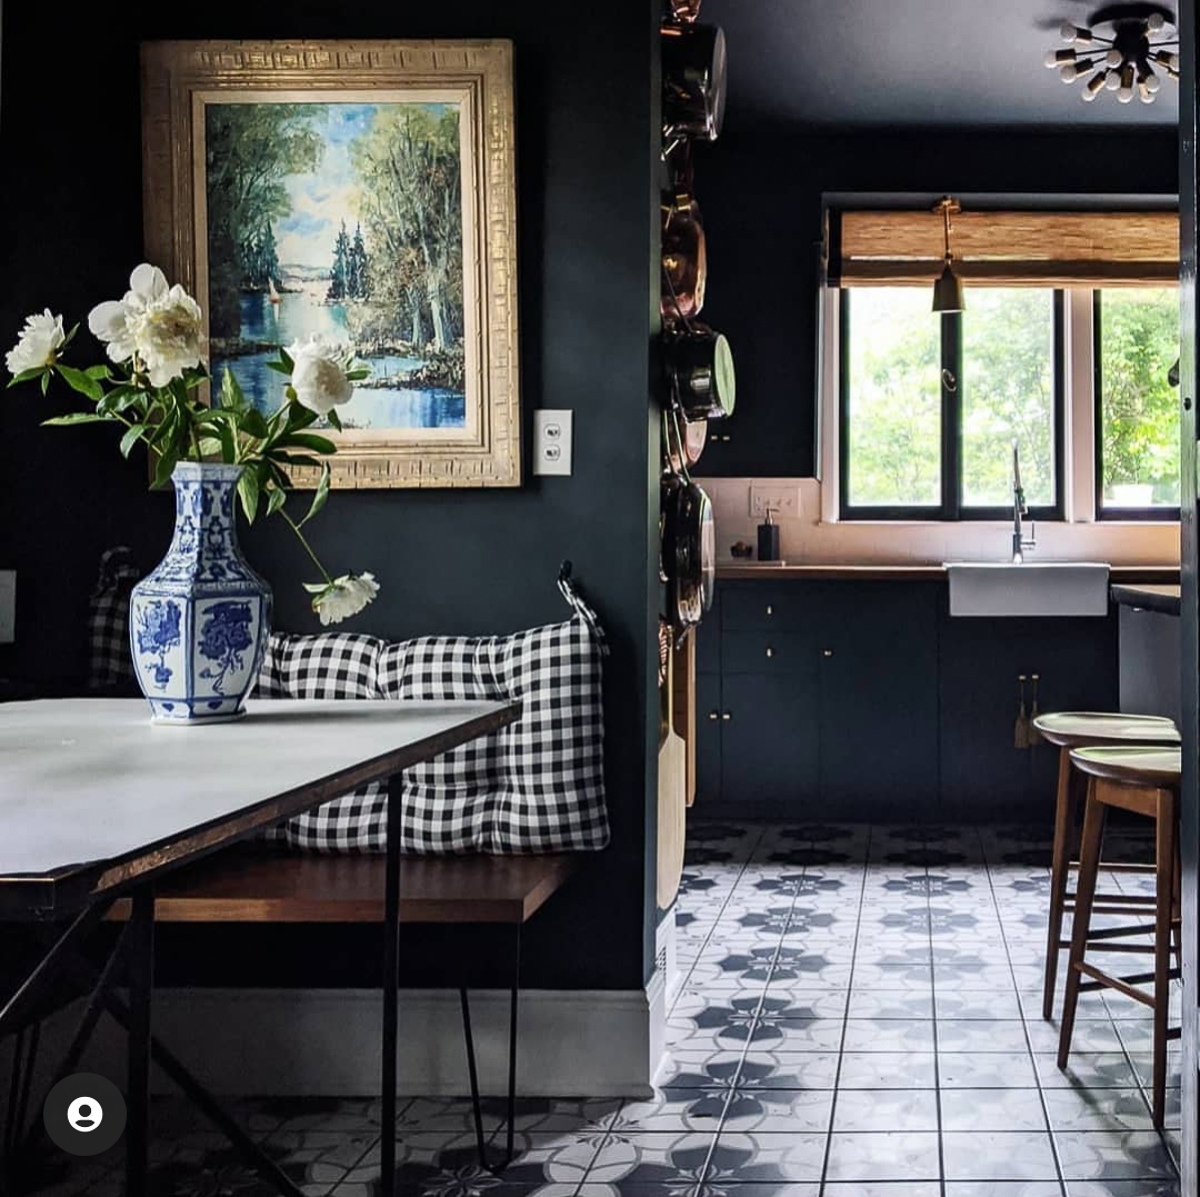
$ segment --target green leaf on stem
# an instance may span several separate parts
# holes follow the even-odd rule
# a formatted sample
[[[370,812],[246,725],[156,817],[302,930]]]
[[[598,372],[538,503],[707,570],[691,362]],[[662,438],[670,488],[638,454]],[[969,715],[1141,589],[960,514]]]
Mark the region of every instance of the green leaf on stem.
[[[43,426],[69,426],[108,422],[114,417],[108,415],[92,412],[75,412],[42,421]]]
[[[231,411],[244,412],[250,406],[244,394],[231,369],[227,368],[223,371],[220,396],[221,407]]]
[[[164,489],[169,481],[178,461],[178,455],[172,450],[168,449],[159,453],[156,464],[152,484],[152,489]]]
[[[253,408],[248,408],[244,413],[241,423],[242,429],[250,436],[256,439],[264,440],[271,434],[266,421],[260,412]]]
[[[348,371],[345,377],[350,381],[354,382],[364,380],[370,377],[372,372],[369,368],[363,367]]]
[[[274,485],[269,492],[267,514],[272,515],[281,509],[286,502],[288,492],[284,488]]]
[[[329,439],[320,435],[301,432],[293,432],[280,443],[288,447],[302,448],[318,454],[333,454],[337,452],[337,445]]]
[[[238,494],[248,523],[253,524],[258,512],[260,497],[260,485],[257,472],[252,469],[247,469],[242,474],[238,482]]]
[[[40,386],[43,395],[47,395],[51,375],[51,371],[47,371],[42,374]]]
[[[112,377],[108,365],[102,363],[88,368],[84,371],[88,376],[97,381],[109,381]]]
[[[9,387],[38,378],[45,376],[48,371],[48,367],[35,367],[21,372],[11,377],[7,385]]]
[[[343,427],[341,423],[340,418],[335,410],[331,408],[326,414],[329,424],[337,431],[343,431]]]
[[[84,371],[58,363],[54,366],[63,379],[76,391],[97,402],[103,398],[104,393],[98,381],[91,377]]]
[[[120,451],[123,457],[127,458],[135,445],[143,436],[149,427],[145,424],[135,424],[126,431],[122,437],[119,446]]]
[[[281,346],[279,350],[281,364],[285,366],[287,373],[291,374],[294,370],[294,362],[288,352]]]
[[[330,469],[328,463],[324,463],[320,480],[307,513],[298,526],[303,527],[322,510],[328,500],[330,489]]]
[[[268,361],[264,364],[270,369],[284,375],[290,375],[292,371],[290,367],[281,361]]]

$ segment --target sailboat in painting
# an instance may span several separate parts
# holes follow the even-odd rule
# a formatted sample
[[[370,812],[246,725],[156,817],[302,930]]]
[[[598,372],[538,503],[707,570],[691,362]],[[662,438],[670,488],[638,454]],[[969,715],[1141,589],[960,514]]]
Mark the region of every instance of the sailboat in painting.
[[[282,303],[281,297],[275,286],[273,279],[268,276],[268,293],[269,301],[278,311],[278,305]]]

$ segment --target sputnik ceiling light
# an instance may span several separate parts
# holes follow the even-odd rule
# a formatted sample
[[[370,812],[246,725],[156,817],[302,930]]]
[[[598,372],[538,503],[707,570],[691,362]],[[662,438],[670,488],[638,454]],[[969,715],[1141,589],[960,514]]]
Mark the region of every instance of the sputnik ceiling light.
[[[1179,75],[1178,33],[1173,12],[1157,3],[1110,4],[1092,13],[1085,27],[1065,21],[1060,30],[1063,40],[1071,44],[1069,49],[1047,51],[1044,61],[1047,68],[1058,69],[1062,80],[1068,84],[1090,75],[1081,94],[1083,101],[1092,102],[1105,90],[1115,91],[1119,102],[1130,103],[1136,94],[1144,104],[1153,103],[1161,87],[1161,74],[1178,83]]]

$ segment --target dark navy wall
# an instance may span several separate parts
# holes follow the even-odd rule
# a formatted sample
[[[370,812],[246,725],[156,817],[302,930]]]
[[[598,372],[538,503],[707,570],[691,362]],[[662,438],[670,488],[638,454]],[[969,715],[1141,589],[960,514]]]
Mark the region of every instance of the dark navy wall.
[[[737,119],[735,74],[731,102],[731,124],[718,143],[701,153],[697,166],[697,188],[708,236],[709,280],[704,319],[731,339],[738,373],[738,410],[720,431],[731,439],[709,444],[702,463],[705,475],[812,476],[818,253],[823,192],[938,194],[1140,194],[1174,196],[1179,188],[1175,129],[1024,132],[914,130],[815,134],[790,125]]]
[[[573,11],[545,0],[500,5],[488,0],[331,4],[310,0],[266,7],[215,0],[210,4],[114,14],[94,7],[65,15],[48,4],[4,6],[0,156],[6,165],[0,215],[0,339],[6,349],[26,312],[48,305],[79,318],[99,299],[119,296],[142,252],[138,40],[205,37],[512,38],[516,53],[522,399],[528,459],[533,408],[551,405],[575,410],[575,474],[567,479],[529,479],[520,490],[338,493],[312,530],[330,565],[373,570],[384,588],[374,607],[348,627],[392,638],[431,633],[504,632],[565,616],[554,584],[559,561],[568,556],[612,638],[608,675],[608,782],[615,843],[533,929],[530,984],[637,987],[646,973],[654,917],[643,910],[652,828],[657,712],[650,708],[654,663],[649,651],[656,612],[657,423],[648,406],[656,287],[657,3],[642,0]],[[86,603],[101,550],[126,541],[150,567],[167,546],[171,497],[147,494],[140,467],[121,463],[107,430],[41,430],[36,421],[70,400],[9,391],[0,407],[0,565],[18,569],[18,643],[0,655],[0,672],[47,689],[76,687],[84,671]],[[279,525],[245,537],[251,560],[275,585],[279,627],[299,631],[314,629],[299,584],[309,573],[299,549]],[[296,968],[294,948],[322,973],[324,949],[309,936],[285,949],[242,943],[266,982]],[[239,954],[223,943],[213,950],[229,967]],[[336,954],[355,960],[355,948],[343,940]]]

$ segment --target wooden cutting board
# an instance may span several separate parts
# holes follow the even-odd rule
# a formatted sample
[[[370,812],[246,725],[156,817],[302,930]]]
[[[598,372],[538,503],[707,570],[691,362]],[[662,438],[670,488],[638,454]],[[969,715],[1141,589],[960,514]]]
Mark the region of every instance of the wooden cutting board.
[[[675,662],[672,652],[666,683],[660,691],[665,708],[661,722],[658,791],[658,821],[657,904],[660,910],[667,910],[674,901],[678,891],[683,869],[686,828],[687,784],[687,746],[675,729],[673,714],[673,677]]]

